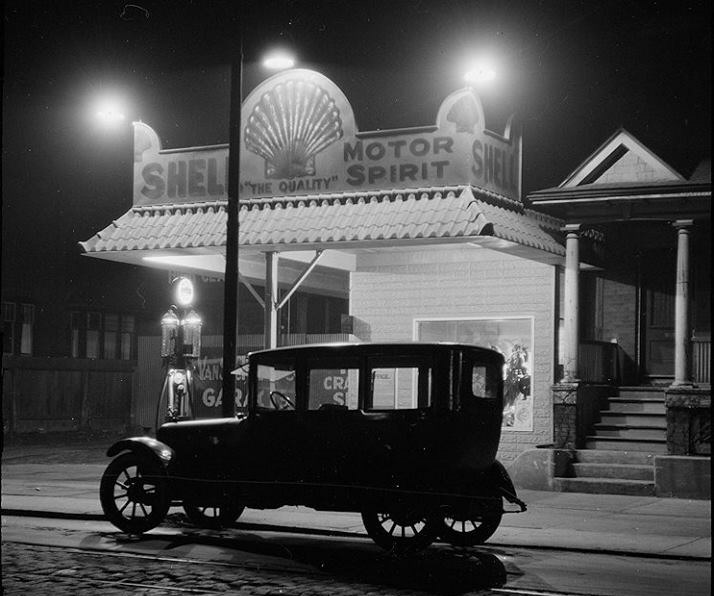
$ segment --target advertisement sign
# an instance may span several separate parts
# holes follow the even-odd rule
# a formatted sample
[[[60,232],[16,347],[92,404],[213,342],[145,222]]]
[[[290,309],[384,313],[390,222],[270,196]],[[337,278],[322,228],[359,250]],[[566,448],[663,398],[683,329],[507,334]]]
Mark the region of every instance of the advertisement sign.
[[[222,388],[223,376],[223,368],[222,347],[203,347],[201,357],[196,360],[192,373],[194,404],[194,417],[199,418],[209,418],[222,417],[222,410],[223,392]],[[236,379],[235,404],[237,408],[247,408],[247,393],[246,389],[247,373],[237,374]]]
[[[505,357],[503,426],[509,430],[526,431],[533,431],[533,396],[532,392],[533,340],[533,317],[514,317],[508,318],[421,320],[416,321],[416,339],[422,341],[451,341],[476,345],[494,349]]]
[[[471,88],[462,89],[448,96],[441,104],[434,124],[417,128],[368,132],[358,131],[351,105],[340,89],[330,80],[315,71],[297,69],[285,71],[264,81],[244,100],[241,118],[240,199],[327,193],[458,185],[473,185],[519,201],[521,190],[521,136],[510,120],[503,135],[487,130],[481,101]],[[163,150],[156,132],[144,123],[134,123],[134,205],[210,201],[227,199],[228,145],[182,149]]]

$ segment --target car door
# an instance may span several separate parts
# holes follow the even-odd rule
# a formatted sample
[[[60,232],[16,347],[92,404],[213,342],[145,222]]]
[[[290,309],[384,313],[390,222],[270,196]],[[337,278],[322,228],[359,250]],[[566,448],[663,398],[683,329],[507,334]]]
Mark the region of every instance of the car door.
[[[239,455],[243,467],[251,479],[274,485],[279,484],[290,485],[301,480],[303,475],[302,464],[304,457],[297,407],[297,371],[294,359],[286,359],[256,364],[255,371],[254,396],[251,396],[252,404],[246,441],[247,445],[246,453]]]
[[[307,359],[306,366],[306,391],[305,410],[301,413],[306,451],[306,475],[312,482],[322,485],[350,486],[358,483],[361,475],[360,446],[357,441],[357,432],[362,414],[359,408],[359,359],[332,358]]]

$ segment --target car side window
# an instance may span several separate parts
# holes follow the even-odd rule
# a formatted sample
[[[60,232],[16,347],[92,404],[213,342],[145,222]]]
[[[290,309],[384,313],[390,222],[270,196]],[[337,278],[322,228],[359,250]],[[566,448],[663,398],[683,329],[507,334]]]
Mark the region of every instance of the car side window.
[[[295,367],[293,362],[270,364],[258,364],[257,369],[256,385],[257,393],[257,409],[277,411],[295,409],[296,382]]]
[[[368,402],[368,409],[377,410],[395,410],[425,408],[431,406],[431,367],[419,366],[399,365],[401,366],[375,366],[370,369],[370,398]]]
[[[345,409],[354,410],[358,409],[359,381],[359,368],[310,368],[308,372],[309,378],[308,410]]]

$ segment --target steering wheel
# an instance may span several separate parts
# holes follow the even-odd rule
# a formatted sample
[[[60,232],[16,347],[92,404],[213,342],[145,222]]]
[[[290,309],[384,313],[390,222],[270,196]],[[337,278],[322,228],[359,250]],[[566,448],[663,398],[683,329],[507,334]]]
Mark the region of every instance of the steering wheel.
[[[271,391],[269,395],[271,402],[276,410],[293,409],[294,411],[295,407],[293,401],[284,394],[282,392],[274,390],[275,391]],[[285,403],[282,408],[277,402],[276,397],[278,397],[284,401]]]

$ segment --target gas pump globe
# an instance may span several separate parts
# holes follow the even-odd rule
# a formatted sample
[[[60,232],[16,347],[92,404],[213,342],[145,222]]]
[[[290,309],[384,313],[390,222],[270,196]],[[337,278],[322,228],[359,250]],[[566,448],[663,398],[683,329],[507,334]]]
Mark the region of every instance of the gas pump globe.
[[[192,380],[193,360],[200,357],[202,319],[193,307],[194,295],[193,283],[189,278],[179,277],[173,283],[174,297],[176,304],[171,306],[161,318],[161,355],[164,360],[166,372],[160,403],[166,399],[167,408],[165,421],[175,421],[193,417],[193,384]]]
[[[179,319],[174,308],[172,306],[163,316],[161,320],[161,358],[167,358],[175,356],[178,342]]]
[[[183,351],[184,357],[196,358],[200,358],[202,320],[196,311],[191,309],[186,316],[181,322],[183,341]]]

